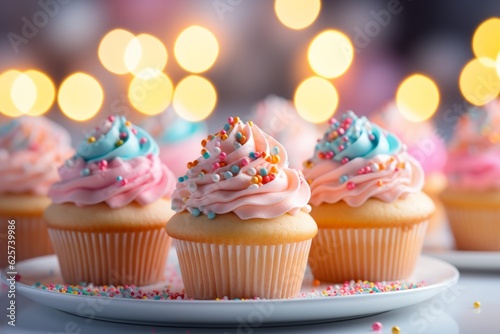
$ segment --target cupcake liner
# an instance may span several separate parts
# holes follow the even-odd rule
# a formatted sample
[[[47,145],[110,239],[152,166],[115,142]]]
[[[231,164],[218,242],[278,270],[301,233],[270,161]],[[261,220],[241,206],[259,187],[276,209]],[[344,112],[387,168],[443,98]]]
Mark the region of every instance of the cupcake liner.
[[[460,250],[491,251],[500,251],[500,210],[476,209],[453,207],[448,206],[446,209],[450,226],[455,240],[456,248]]]
[[[182,277],[187,296],[197,299],[211,299],[227,297],[231,299],[238,298],[251,298],[256,297],[269,299],[294,297],[299,293],[307,263],[307,258],[311,244],[311,240],[285,244],[269,245],[227,245],[193,242],[174,239]]]
[[[57,254],[64,282],[68,284],[77,284],[81,282],[92,283],[96,285],[127,285],[131,284],[140,285],[146,285],[163,280],[163,274],[170,245],[172,240],[165,232],[164,228],[153,229],[145,231],[121,232],[92,232],[57,229],[49,228],[49,234]]]
[[[0,249],[1,253],[0,262],[0,268],[7,266],[8,236],[8,220],[15,220],[15,261],[18,262],[29,258],[51,254],[54,252],[48,235],[46,223],[42,216],[20,216],[22,215],[4,216],[0,215]]]
[[[383,281],[405,279],[411,275],[421,250],[427,227],[429,221],[425,221],[416,224],[397,227],[377,228],[344,228],[332,229],[320,228],[317,235],[312,241],[309,263],[315,279],[326,282],[341,283],[351,280]]]

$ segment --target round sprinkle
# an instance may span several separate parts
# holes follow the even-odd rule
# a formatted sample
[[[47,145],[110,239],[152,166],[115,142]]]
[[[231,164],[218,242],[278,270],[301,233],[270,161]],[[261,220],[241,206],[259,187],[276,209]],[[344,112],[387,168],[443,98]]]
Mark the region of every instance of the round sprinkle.
[[[225,124],[223,128],[226,132],[227,131],[230,129],[230,124]]]
[[[213,150],[214,155],[218,155],[222,152],[221,151],[220,147],[215,147]]]
[[[351,182],[348,182],[347,185],[347,189],[349,190],[353,190],[355,187],[355,183]]]
[[[267,169],[263,168],[262,167],[259,171],[259,173],[261,176],[265,176],[269,174],[268,173]]]
[[[237,132],[235,136],[238,141],[241,140],[241,139],[243,136],[241,132]]]
[[[280,151],[278,146],[274,146],[271,150],[271,154],[274,155],[278,155]]]
[[[248,158],[243,158],[240,163],[241,163],[242,166],[247,166],[249,163],[250,162]]]
[[[193,182],[192,182],[188,184],[188,187],[187,187],[190,192],[195,192],[197,189],[197,184]]]
[[[382,325],[380,322],[376,322],[372,324],[372,328],[374,331],[378,331],[382,329],[383,326]]]
[[[65,161],[65,165],[68,167],[73,167],[74,165],[74,161],[73,159],[69,159]]]
[[[131,131],[134,135],[137,135],[137,131],[138,132],[136,128],[132,128]]]
[[[379,165],[376,163],[372,163],[370,166],[370,168],[372,172],[376,172],[379,171]]]
[[[249,187],[248,185],[248,189],[255,189],[259,187],[258,184],[252,183]]]
[[[475,301],[473,304],[473,306],[476,310],[477,309],[481,307],[481,303],[479,301]]]
[[[123,179],[118,183],[122,186],[124,186],[128,184],[128,180],[124,179]]]
[[[321,283],[321,281],[317,279],[314,279],[312,283],[312,284],[314,287],[318,287]]]
[[[85,168],[81,170],[81,173],[80,171],[81,176],[88,176],[92,173],[91,172],[89,168]]]
[[[124,141],[120,139],[121,140],[116,141],[115,146],[118,146],[116,147],[123,145]]]
[[[91,136],[87,138],[88,143],[94,143],[96,140],[97,139],[93,136]]]
[[[237,174],[240,170],[239,166],[235,165],[234,164],[231,168],[231,171],[233,174]]]
[[[235,141],[233,145],[236,150],[240,148],[241,148],[242,145],[240,144],[242,143],[236,142]]]
[[[204,152],[203,155],[204,160],[205,159],[209,159],[210,157],[210,153],[208,152]]]
[[[375,136],[372,134],[371,133],[368,137],[371,141],[375,140]]]
[[[148,142],[147,138],[144,137],[139,140],[140,144],[144,144]]]
[[[222,160],[224,160],[227,156],[228,155],[224,152],[221,152],[219,155],[219,159]]]
[[[257,173],[256,169],[254,168],[250,168],[247,170],[247,174],[251,176],[255,176]]]
[[[214,219],[216,216],[217,215],[213,212],[209,212],[207,215],[208,218],[210,219]]]
[[[119,182],[123,180],[123,177],[121,176],[117,176],[116,179],[117,182]]]
[[[229,124],[233,124],[234,122],[234,118],[233,117],[229,117],[227,120],[227,121]]]
[[[219,182],[220,180],[220,176],[217,174],[213,174],[212,176],[212,180],[215,182]]]
[[[400,334],[401,331],[399,327],[397,326],[393,326],[392,329],[392,334]]]
[[[224,171],[224,177],[226,180],[232,178],[233,176],[233,175],[230,171],[226,171],[225,173]]]
[[[123,139],[127,138],[127,133],[125,132],[121,132],[119,136],[120,136],[121,139]]]
[[[343,175],[339,178],[339,182],[342,184],[346,182],[347,182],[348,178],[348,177],[347,175]]]
[[[205,175],[205,173],[201,172],[200,172],[198,176],[199,179],[203,179]]]
[[[191,210],[191,214],[196,217],[200,216],[201,212],[198,208],[192,208]]]
[[[344,158],[343,157],[341,161],[342,163],[343,164],[347,164],[345,163],[349,162],[349,158],[345,157]]]

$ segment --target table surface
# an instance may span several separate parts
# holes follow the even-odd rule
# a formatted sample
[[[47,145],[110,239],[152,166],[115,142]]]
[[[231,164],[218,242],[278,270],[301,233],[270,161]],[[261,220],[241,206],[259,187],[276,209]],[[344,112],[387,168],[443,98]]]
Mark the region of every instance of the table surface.
[[[295,333],[303,332],[312,333],[377,333],[370,328],[374,322],[381,322],[383,326],[381,333],[390,333],[393,326],[399,326],[402,333],[500,333],[500,267],[492,270],[460,270],[460,279],[456,285],[419,304],[363,318],[312,325],[262,328],[215,328],[209,329],[132,325],[95,320],[72,315],[43,306],[32,301],[17,293],[16,298],[16,327],[7,324],[6,309],[9,305],[5,287],[0,287],[0,334],[23,333],[85,334],[118,333],[142,333],[146,334],[177,333],[191,334],[200,333]],[[427,240],[426,246],[444,245],[450,247],[449,232],[445,230]],[[478,300],[482,306],[477,310],[472,305]]]

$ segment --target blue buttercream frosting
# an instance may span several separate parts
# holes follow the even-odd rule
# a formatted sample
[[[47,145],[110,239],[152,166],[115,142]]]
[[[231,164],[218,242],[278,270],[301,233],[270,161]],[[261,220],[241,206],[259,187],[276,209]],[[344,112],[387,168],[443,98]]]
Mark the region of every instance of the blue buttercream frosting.
[[[386,154],[391,155],[399,152],[402,148],[402,143],[396,136],[371,123],[365,116],[358,117],[354,112],[348,111],[342,115],[340,120],[331,119],[329,127],[320,141],[315,148],[315,156],[324,159],[331,159],[340,162],[346,158],[350,160],[360,157],[368,159],[380,154]]]
[[[84,140],[77,146],[76,155],[88,162],[94,162],[104,160],[109,161],[118,157],[124,160],[131,159],[142,156],[146,156],[150,154],[159,155],[159,149],[158,145],[146,131],[128,122],[124,116],[110,116]]]

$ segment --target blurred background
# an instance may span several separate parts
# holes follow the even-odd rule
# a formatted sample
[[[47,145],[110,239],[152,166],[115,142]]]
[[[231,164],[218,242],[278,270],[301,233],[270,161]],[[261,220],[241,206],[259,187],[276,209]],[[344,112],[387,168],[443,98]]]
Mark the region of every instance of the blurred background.
[[[432,119],[446,136],[458,115],[472,105],[482,105],[497,97],[500,90],[500,23],[500,1],[494,0],[477,2],[464,0],[390,0],[324,1],[316,0],[150,0],[146,1],[124,0],[36,0],[30,1],[2,0],[0,4],[0,111],[2,119],[22,115],[45,115],[71,129],[84,129],[111,114],[123,114],[135,121],[168,111],[192,122],[205,121],[212,132],[227,115],[249,115],[257,102],[272,94],[292,100],[300,116],[308,122],[322,123],[335,113],[351,109],[360,114],[370,114],[394,100],[403,114],[414,121]],[[76,140],[81,138],[81,132],[73,131]]]

